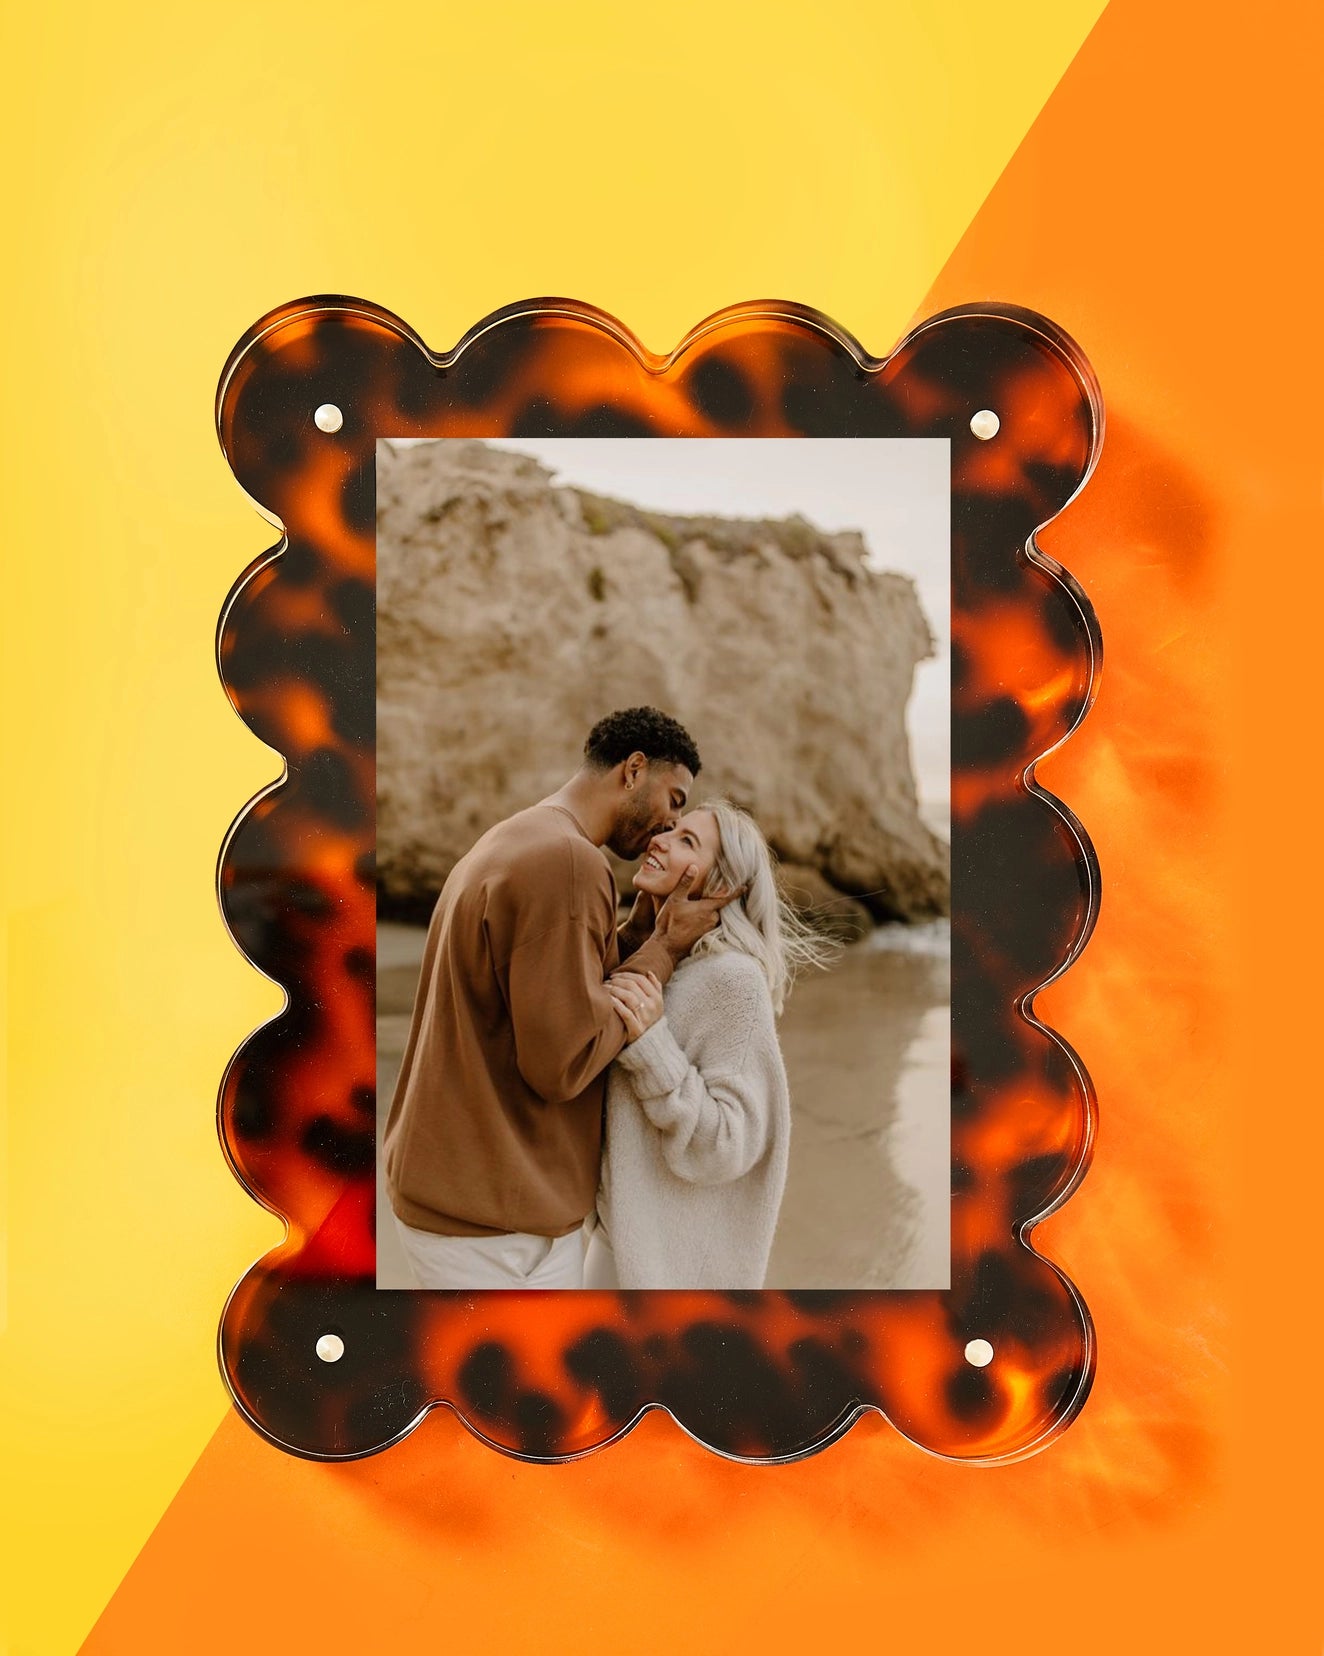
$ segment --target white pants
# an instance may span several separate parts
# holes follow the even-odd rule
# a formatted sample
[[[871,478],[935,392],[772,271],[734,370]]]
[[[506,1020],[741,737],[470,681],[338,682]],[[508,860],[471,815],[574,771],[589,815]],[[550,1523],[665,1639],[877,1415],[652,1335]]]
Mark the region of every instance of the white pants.
[[[583,1287],[584,1239],[582,1228],[557,1239],[522,1233],[470,1237],[442,1235],[407,1227],[396,1217],[395,1222],[409,1265],[420,1287],[441,1290],[535,1289],[578,1289]]]
[[[583,1287],[593,1290],[618,1290],[619,1283],[614,1254],[605,1229],[599,1224],[592,1232],[587,1243]]]

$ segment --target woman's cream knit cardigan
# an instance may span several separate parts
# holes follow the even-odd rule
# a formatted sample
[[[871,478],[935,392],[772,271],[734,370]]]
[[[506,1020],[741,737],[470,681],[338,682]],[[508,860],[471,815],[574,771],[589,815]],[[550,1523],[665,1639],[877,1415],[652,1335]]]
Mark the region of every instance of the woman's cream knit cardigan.
[[[665,1015],[618,1055],[608,1077],[606,1138],[599,1209],[622,1289],[755,1289],[762,1288],[786,1177],[790,1130],[789,1096],[769,990],[759,963],[742,953],[729,950],[682,962],[665,989]]]

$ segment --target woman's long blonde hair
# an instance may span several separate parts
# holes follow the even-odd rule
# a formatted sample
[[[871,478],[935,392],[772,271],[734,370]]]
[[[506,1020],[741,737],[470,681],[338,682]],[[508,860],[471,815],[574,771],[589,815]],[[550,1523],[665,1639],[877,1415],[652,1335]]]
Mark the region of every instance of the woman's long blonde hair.
[[[701,938],[691,951],[691,959],[735,949],[757,959],[767,980],[775,1013],[779,1015],[797,975],[807,967],[824,967],[835,959],[841,948],[809,927],[779,893],[775,872],[775,859],[757,822],[746,812],[722,798],[695,807],[715,816],[719,834],[719,852],[704,890],[749,886],[745,896],[730,903],[721,911],[716,928]]]

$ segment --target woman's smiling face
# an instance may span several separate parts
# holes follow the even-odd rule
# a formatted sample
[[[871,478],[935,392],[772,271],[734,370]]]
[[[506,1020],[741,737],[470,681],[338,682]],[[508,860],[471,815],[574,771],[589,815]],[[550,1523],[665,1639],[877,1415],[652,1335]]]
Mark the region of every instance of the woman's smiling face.
[[[670,896],[688,866],[696,866],[697,872],[691,891],[698,895],[715,866],[720,846],[720,839],[716,818],[710,811],[696,810],[681,818],[674,829],[654,835],[632,883],[636,889],[661,899]]]

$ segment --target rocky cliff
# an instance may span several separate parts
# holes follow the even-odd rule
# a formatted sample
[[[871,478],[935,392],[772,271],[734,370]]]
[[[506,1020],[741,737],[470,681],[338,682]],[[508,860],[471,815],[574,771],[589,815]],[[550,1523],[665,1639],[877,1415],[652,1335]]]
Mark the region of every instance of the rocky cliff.
[[[378,450],[378,878],[384,908],[426,907],[457,859],[489,824],[552,791],[576,767],[589,727],[613,708],[648,703],[666,709],[691,729],[704,762],[696,796],[723,793],[754,813],[800,888],[830,907],[832,890],[862,901],[876,918],[920,918],[948,912],[947,848],[920,822],[903,718],[915,667],[932,652],[932,637],[909,578],[869,569],[858,533],[822,533],[804,520],[761,521],[662,515],[553,483],[538,461],[467,441]]]

